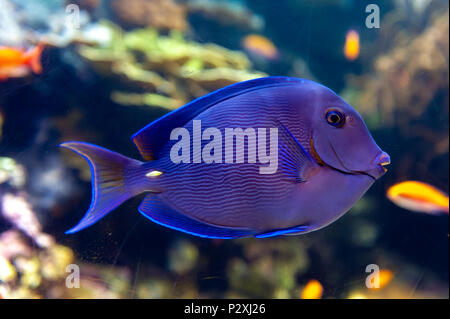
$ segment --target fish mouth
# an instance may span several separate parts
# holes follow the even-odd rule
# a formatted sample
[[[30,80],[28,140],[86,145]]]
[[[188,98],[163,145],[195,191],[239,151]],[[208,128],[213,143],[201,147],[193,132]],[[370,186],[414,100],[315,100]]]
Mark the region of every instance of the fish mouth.
[[[377,156],[378,162],[377,166],[374,170],[366,171],[353,171],[347,168],[342,161],[336,152],[332,144],[328,141],[331,149],[334,154],[339,162],[339,164],[346,170],[343,170],[327,164],[319,155],[315,149],[313,140],[311,137],[310,142],[311,155],[318,165],[322,166],[326,166],[334,170],[346,175],[365,175],[369,177],[375,181],[377,178],[377,176],[380,177],[388,170],[384,166],[390,164],[389,154],[388,156],[386,153],[382,152],[382,154]],[[383,158],[383,161],[379,160]]]
[[[390,156],[385,152],[381,151],[374,159],[371,164],[375,167],[369,171],[370,173],[374,175],[378,178],[385,174],[387,170],[385,166],[389,165],[391,163],[390,158]]]

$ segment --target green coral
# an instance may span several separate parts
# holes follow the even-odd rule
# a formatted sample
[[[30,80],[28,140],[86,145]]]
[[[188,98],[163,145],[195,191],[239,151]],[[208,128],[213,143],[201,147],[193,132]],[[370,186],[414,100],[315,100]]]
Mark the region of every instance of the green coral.
[[[242,242],[244,253],[244,258],[236,258],[230,261],[228,265],[227,271],[231,286],[237,295],[231,295],[227,297],[243,297],[254,296],[262,298],[269,296],[273,298],[295,298],[298,293],[298,284],[296,280],[297,276],[303,275],[309,267],[309,261],[306,247],[296,238],[283,237],[285,238],[275,239],[264,241],[249,239]]]
[[[25,181],[25,173],[24,168],[13,159],[8,157],[0,157],[0,184],[7,182],[16,187],[20,187],[24,185]]]
[[[186,40],[182,33],[173,30],[167,37],[160,34],[153,28],[139,29],[127,32],[108,22],[101,22],[110,30],[111,40],[107,46],[93,45],[81,45],[78,51],[81,56],[88,61],[98,73],[113,81],[118,90],[112,92],[112,99],[117,103],[125,105],[141,105],[162,107],[171,110],[176,108],[193,99],[230,84],[259,77],[267,76],[262,72],[251,71],[251,63],[244,53],[230,50],[214,44],[203,44],[192,41]]]

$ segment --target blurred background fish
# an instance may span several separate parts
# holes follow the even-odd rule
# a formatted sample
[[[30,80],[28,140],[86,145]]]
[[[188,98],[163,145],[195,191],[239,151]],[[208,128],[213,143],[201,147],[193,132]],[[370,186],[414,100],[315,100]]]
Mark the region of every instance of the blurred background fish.
[[[360,43],[359,34],[356,30],[350,29],[346,34],[344,48],[343,50],[345,58],[350,61],[356,60],[359,56],[360,50]]]
[[[386,287],[393,279],[394,278],[394,274],[390,270],[386,269],[382,269],[381,271],[380,269],[378,276],[379,276],[378,281],[379,279],[379,288],[375,287],[375,289],[382,289]]]
[[[308,281],[301,293],[301,299],[319,299],[322,297],[323,291],[323,287],[321,283],[317,280],[313,279],[309,281]]]
[[[275,60],[279,57],[279,53],[276,47],[273,42],[266,37],[261,35],[255,34],[250,34],[245,37],[242,41],[243,46],[250,54],[270,60]]]
[[[44,46],[41,44],[29,50],[25,50],[12,47],[4,47],[0,46],[0,81],[5,80],[9,78],[22,77],[27,75],[31,71],[37,74],[42,72],[41,58],[41,54],[43,50]]]
[[[417,181],[405,181],[391,186],[387,191],[387,196],[392,202],[401,207],[412,211],[432,214],[449,213],[449,196],[442,191],[428,184]]]

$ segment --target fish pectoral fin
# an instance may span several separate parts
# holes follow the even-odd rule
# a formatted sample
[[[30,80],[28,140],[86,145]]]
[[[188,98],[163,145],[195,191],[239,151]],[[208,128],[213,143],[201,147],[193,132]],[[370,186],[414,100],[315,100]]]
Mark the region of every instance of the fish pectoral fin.
[[[308,231],[310,228],[309,226],[299,225],[301,226],[297,226],[290,228],[274,230],[254,235],[255,238],[263,238],[274,237],[284,235],[297,235]]]
[[[160,225],[196,236],[208,238],[227,239],[246,237],[253,235],[254,231],[247,229],[240,229],[221,227],[208,224],[198,221],[183,214],[178,212],[167,204],[157,195],[147,195],[139,207],[139,212],[152,221]]]
[[[313,169],[319,166],[312,157],[295,137],[282,123],[277,121],[279,134],[279,169],[287,178],[295,182],[303,182],[307,181],[308,173]]]

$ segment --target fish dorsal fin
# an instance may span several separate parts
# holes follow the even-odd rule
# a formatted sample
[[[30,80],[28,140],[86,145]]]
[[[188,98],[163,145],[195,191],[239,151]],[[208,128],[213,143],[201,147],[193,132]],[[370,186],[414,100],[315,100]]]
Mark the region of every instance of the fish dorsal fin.
[[[201,113],[220,102],[241,94],[268,87],[280,85],[289,85],[301,83],[308,81],[303,79],[287,77],[281,77],[275,76],[273,77],[265,77],[237,83],[220,89],[197,99],[163,116],[145,127],[132,136],[133,141],[139,150],[145,160],[152,160],[157,159],[160,151],[169,139],[170,133],[174,128],[181,127]]]

